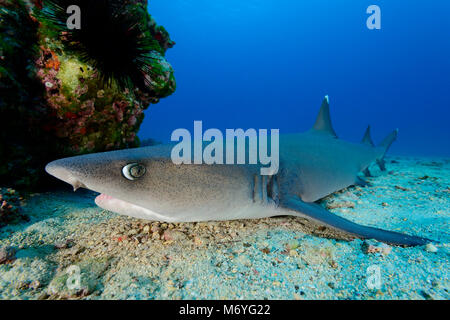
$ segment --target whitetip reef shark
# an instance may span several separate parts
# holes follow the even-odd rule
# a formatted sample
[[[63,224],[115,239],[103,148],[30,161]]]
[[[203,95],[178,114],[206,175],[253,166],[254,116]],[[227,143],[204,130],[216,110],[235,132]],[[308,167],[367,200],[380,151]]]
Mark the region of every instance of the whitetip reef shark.
[[[253,219],[288,215],[301,217],[363,239],[373,239],[395,245],[415,246],[428,244],[432,240],[357,224],[331,213],[315,202],[335,192],[353,185],[365,184],[357,175],[362,171],[369,175],[368,168],[371,163],[376,161],[384,171],[384,156],[397,135],[397,129],[388,135],[378,146],[373,145],[369,127],[361,143],[350,143],[337,138],[330,119],[328,95],[323,101],[318,117],[312,129],[302,134],[280,135],[279,146],[280,154],[278,174],[270,176],[260,175],[260,165],[188,164],[174,164],[171,159],[171,144],[153,146],[77,156],[54,161],[45,166],[48,173],[72,185],[75,190],[81,187],[101,193],[95,200],[98,206],[116,213],[146,220],[173,222],[217,221],[239,219]]]

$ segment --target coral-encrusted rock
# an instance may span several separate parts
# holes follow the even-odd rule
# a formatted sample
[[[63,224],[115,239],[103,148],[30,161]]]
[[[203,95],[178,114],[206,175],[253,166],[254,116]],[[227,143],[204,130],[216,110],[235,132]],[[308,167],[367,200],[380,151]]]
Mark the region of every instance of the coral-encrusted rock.
[[[116,81],[103,81],[102,73],[88,60],[74,52],[68,52],[64,43],[64,33],[57,29],[39,13],[46,8],[47,1],[27,1],[28,7],[24,2],[16,0],[1,0],[0,5],[0,108],[1,129],[0,138],[0,180],[2,184],[14,187],[31,187],[42,184],[42,178],[46,177],[44,167],[47,162],[59,158],[92,152],[98,152],[139,146],[139,140],[136,135],[144,117],[144,111],[148,106],[173,93],[176,87],[173,69],[164,56],[166,50],[174,45],[165,29],[157,25],[147,12],[147,0],[122,0],[124,7],[123,11],[136,17],[144,34],[153,38],[149,45],[148,57],[145,61],[146,66],[141,79],[132,78],[132,83],[126,87]],[[30,9],[30,3],[34,3],[35,7]]]
[[[142,100],[137,98],[135,93],[131,93],[128,89],[120,90],[117,86],[105,87],[100,86],[97,72],[89,66],[70,56],[59,56],[52,50],[41,47],[40,56],[36,61],[37,75],[46,90],[44,96],[47,102],[47,107],[50,112],[43,129],[54,134],[57,139],[66,142],[62,145],[61,153],[66,154],[75,154],[138,146],[138,141],[136,137],[136,133],[143,119],[143,111],[147,108],[149,101],[144,104]]]
[[[0,188],[0,227],[1,227],[7,224],[20,222],[29,220],[29,218],[21,212],[21,208],[23,199],[15,190],[8,188],[9,189],[4,188]]]
[[[2,247],[4,248],[0,248],[0,264],[5,264],[13,262],[16,258],[15,259],[16,250],[12,247]]]

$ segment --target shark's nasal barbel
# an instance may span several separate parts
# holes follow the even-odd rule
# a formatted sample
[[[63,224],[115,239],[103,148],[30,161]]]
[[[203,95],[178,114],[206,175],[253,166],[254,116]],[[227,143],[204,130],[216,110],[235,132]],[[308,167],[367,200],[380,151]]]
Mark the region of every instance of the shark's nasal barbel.
[[[82,187],[86,187],[79,179],[75,177],[71,170],[67,168],[64,164],[63,160],[57,160],[50,163],[45,167],[46,172],[55,177],[73,186],[74,191]]]

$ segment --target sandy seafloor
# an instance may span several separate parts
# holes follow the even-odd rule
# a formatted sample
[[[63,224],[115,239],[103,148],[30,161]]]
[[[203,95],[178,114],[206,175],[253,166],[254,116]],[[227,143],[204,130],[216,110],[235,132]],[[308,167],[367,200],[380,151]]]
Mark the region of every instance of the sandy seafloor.
[[[367,187],[351,187],[325,199],[322,204],[335,208],[330,211],[359,223],[421,236],[440,241],[435,252],[424,247],[406,248],[393,246],[390,253],[367,253],[361,240],[339,235],[295,217],[280,217],[267,219],[220,222],[170,224],[143,221],[117,215],[98,208],[94,203],[95,192],[75,192],[63,191],[35,194],[28,199],[23,211],[32,218],[30,222],[0,229],[0,247],[12,246],[16,249],[15,260],[0,266],[0,298],[5,299],[300,299],[450,299],[449,284],[450,159],[391,157],[388,161],[388,172],[382,173],[375,167],[371,168],[375,177],[367,179],[373,184]],[[367,286],[367,281],[372,274],[367,272],[367,268],[374,265],[380,267],[381,287],[372,289]],[[79,288],[69,289],[67,269],[72,266],[79,266],[81,282]],[[330,237],[341,237],[339,241]]]

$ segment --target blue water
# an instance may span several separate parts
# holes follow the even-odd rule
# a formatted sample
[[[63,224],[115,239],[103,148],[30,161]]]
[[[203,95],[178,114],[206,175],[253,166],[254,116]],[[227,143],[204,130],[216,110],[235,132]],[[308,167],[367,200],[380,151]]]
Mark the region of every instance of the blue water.
[[[159,24],[164,25],[177,45],[167,52],[167,59],[174,66],[178,87],[174,94],[148,109],[139,137],[169,141],[172,131],[177,128],[192,129],[194,120],[202,120],[205,128],[279,128],[282,133],[303,132],[312,126],[323,96],[329,94],[334,125],[339,136],[350,141],[360,141],[367,124],[371,124],[374,141],[379,142],[391,129],[400,128],[400,136],[391,149],[393,154],[450,156],[450,97],[450,0],[419,1],[389,0],[339,0],[150,0],[149,10]],[[366,27],[367,7],[373,3],[381,7],[381,30],[370,30]]]

